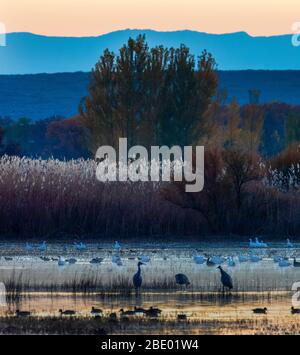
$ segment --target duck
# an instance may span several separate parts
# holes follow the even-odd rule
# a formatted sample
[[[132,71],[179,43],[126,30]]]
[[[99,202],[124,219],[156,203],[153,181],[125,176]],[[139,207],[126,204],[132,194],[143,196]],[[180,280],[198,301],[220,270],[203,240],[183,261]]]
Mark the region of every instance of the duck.
[[[29,317],[31,316],[31,312],[27,311],[24,311],[16,310],[15,315],[18,317]]]
[[[98,309],[94,307],[92,307],[91,312],[92,315],[102,315],[103,314],[103,310],[102,309]]]
[[[187,315],[185,314],[178,314],[177,317],[177,321],[187,321]]]
[[[146,310],[146,309],[140,307],[136,307],[135,305],[134,310],[135,314],[145,314]]]
[[[5,257],[3,258],[7,261],[13,261],[13,258],[11,257]]]
[[[76,315],[76,311],[72,310],[68,310],[62,311],[64,310],[60,309],[59,312],[61,315],[71,316]]]
[[[117,315],[114,311],[113,313],[110,313],[108,319],[109,317],[109,321],[115,322],[117,319]]]
[[[159,317],[162,312],[160,309],[151,307],[149,309],[145,311],[145,315],[152,318],[156,318]]]
[[[124,309],[120,309],[121,317],[135,316],[136,315],[135,311],[129,310],[125,311]]]
[[[291,313],[292,315],[296,314],[300,314],[300,309],[299,309],[292,307],[291,308]]]
[[[264,308],[257,308],[252,310],[253,313],[256,314],[267,314],[268,310],[266,307]]]

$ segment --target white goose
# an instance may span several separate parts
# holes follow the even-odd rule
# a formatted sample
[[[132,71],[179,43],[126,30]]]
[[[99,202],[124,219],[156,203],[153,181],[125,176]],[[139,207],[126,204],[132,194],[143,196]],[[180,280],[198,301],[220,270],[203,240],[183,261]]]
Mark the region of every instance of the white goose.
[[[196,264],[201,265],[205,263],[206,259],[202,256],[194,256],[193,259]]]
[[[58,264],[58,266],[64,266],[66,264],[66,260],[62,257],[59,257]]]
[[[117,241],[115,241],[113,248],[115,251],[120,252],[121,250],[121,246],[119,242]]]
[[[235,267],[236,265],[235,261],[234,261],[233,257],[229,257],[229,259],[227,261],[228,266],[231,267]]]
[[[279,261],[278,266],[279,264],[279,267],[283,268],[288,267],[292,265],[288,260],[282,259],[283,260]]]

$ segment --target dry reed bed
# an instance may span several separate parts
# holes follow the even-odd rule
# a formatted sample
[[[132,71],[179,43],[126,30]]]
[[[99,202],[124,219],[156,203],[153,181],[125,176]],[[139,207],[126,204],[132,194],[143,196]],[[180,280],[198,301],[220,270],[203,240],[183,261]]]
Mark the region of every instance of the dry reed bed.
[[[95,177],[96,163],[91,160],[80,160],[62,161],[50,159],[46,160],[33,160],[28,158],[8,157],[1,157],[0,162],[0,235],[36,237],[46,236],[48,239],[55,238],[60,235],[89,235],[93,237],[121,235],[131,237],[144,235],[163,234],[177,234],[189,232],[200,232],[200,222],[195,213],[190,211],[184,211],[170,204],[163,199],[159,191],[160,185],[155,183],[99,183]]]

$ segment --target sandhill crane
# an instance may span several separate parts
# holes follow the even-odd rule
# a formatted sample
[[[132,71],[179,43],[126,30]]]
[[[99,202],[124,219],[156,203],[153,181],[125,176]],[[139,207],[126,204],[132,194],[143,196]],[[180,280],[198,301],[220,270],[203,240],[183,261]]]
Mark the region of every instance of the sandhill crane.
[[[181,286],[186,286],[186,287],[190,285],[190,282],[187,276],[183,274],[178,274],[176,275],[175,276],[176,284],[180,285]]]
[[[220,269],[221,277],[221,282],[223,286],[223,292],[227,287],[230,291],[233,287],[233,284],[231,276],[223,270],[221,266],[218,266],[219,271]]]
[[[136,274],[134,274],[133,279],[133,284],[137,292],[141,287],[142,285],[141,267],[141,266],[145,264],[141,262],[139,262],[137,266],[138,266],[138,270]]]

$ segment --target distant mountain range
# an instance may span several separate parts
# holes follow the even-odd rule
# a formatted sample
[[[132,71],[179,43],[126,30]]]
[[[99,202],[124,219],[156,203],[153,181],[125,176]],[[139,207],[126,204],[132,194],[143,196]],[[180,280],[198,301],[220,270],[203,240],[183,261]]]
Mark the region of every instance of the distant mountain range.
[[[122,30],[95,37],[51,37],[26,33],[13,33],[7,34],[7,47],[0,47],[0,74],[27,74],[86,71],[90,71],[105,48],[116,51],[131,37],[135,38],[139,34],[145,34],[149,45],[153,46],[162,44],[168,47],[184,44],[190,48],[192,53],[198,55],[205,49],[212,53],[216,59],[219,70],[245,70],[249,69],[280,70],[300,70],[300,47],[292,47],[291,35],[287,35],[264,37],[253,37],[244,32],[217,35],[191,31],[158,32],[151,30]]]

